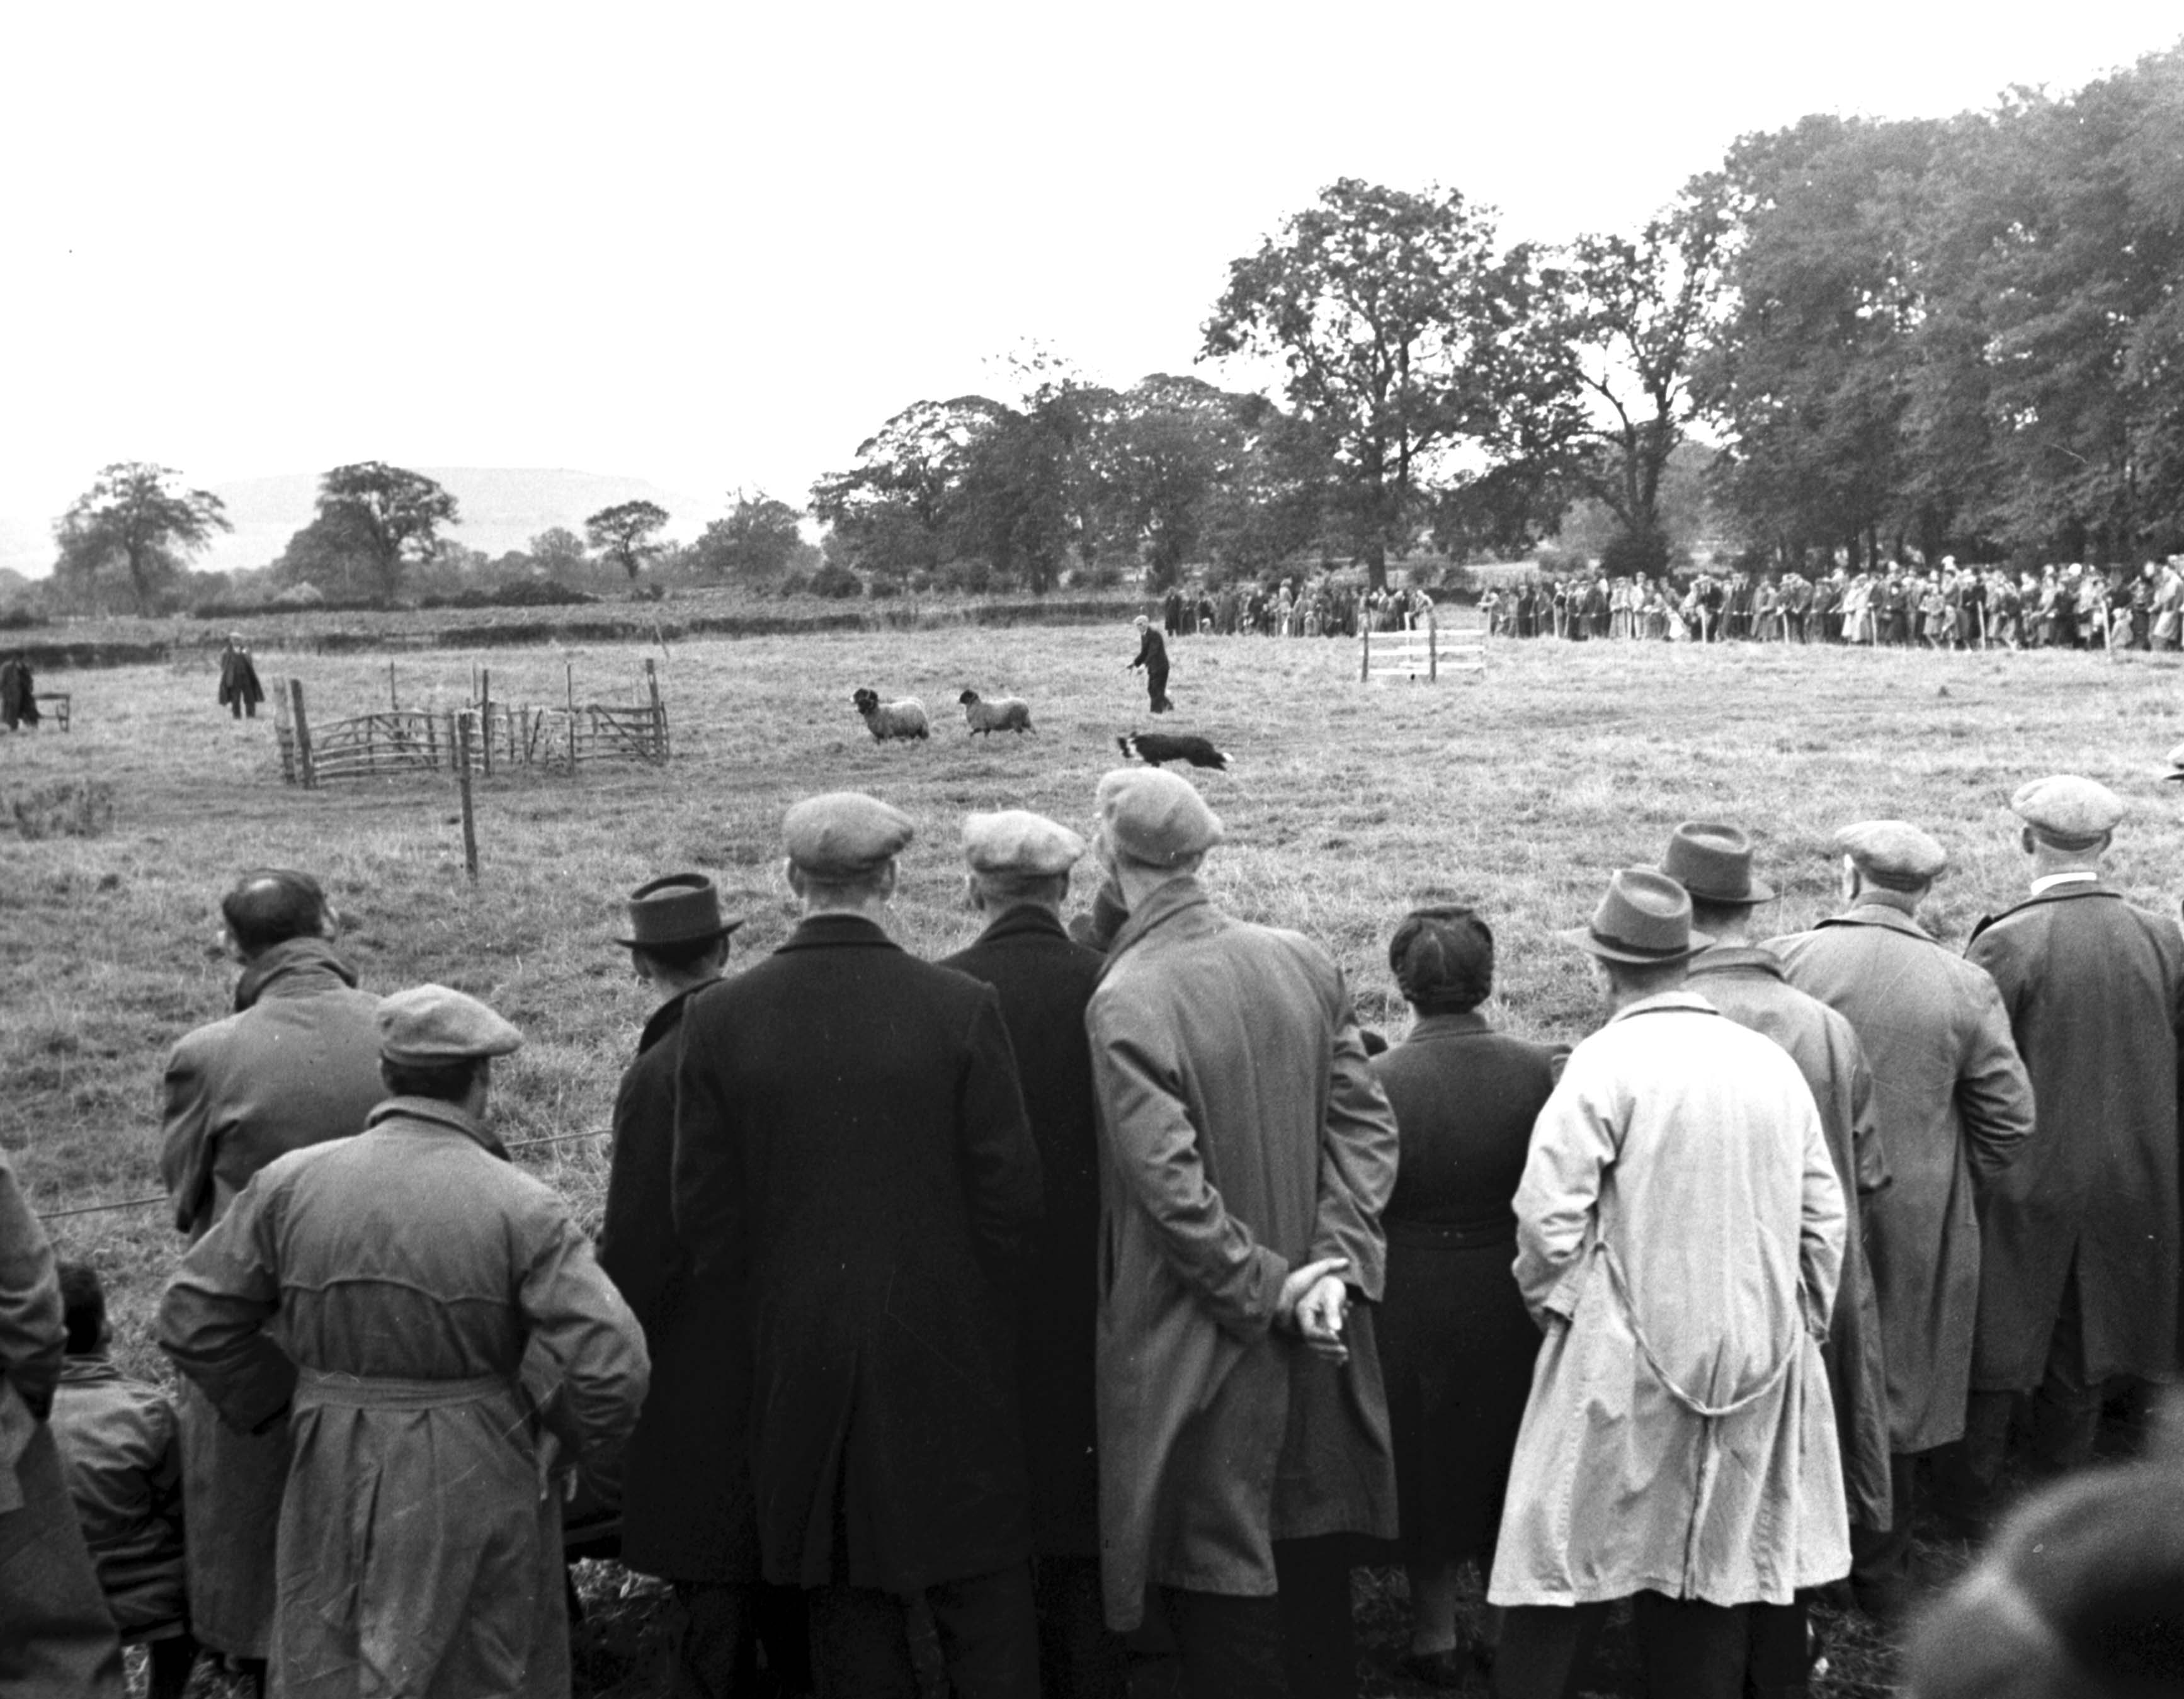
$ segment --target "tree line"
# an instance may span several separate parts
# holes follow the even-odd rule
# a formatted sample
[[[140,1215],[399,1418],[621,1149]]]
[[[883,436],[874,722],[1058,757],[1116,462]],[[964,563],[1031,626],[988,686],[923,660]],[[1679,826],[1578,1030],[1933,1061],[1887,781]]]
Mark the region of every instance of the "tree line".
[[[1270,393],[1170,373],[1110,388],[1043,356],[1019,365],[1017,395],[916,401],[884,421],[798,507],[758,492],[687,546],[658,539],[669,516],[649,503],[624,503],[495,563],[443,538],[455,501],[423,475],[370,461],[326,474],[316,514],[265,577],[357,599],[390,599],[427,578],[478,583],[523,573],[800,583],[840,590],[1145,581],[1162,588],[1196,565],[1217,577],[1263,577],[1301,556],[1359,563],[1372,584],[1414,550],[1507,558],[1573,528],[1597,541],[1604,571],[1658,573],[1708,529],[1747,567],[1792,569],[1909,558],[2126,564],[2184,543],[2184,43],[2063,96],[2018,89],[1990,109],[1932,120],[1818,117],[1741,140],[1635,233],[1585,234],[1565,244],[1502,243],[1493,212],[1451,189],[1406,190],[1343,178],[1236,261],[1201,330],[1200,359],[1212,370],[1279,368]],[[216,498],[155,465],[111,466],[56,526],[63,582],[116,582],[148,604],[226,522]],[[806,510],[826,526],[822,560],[798,533]]]

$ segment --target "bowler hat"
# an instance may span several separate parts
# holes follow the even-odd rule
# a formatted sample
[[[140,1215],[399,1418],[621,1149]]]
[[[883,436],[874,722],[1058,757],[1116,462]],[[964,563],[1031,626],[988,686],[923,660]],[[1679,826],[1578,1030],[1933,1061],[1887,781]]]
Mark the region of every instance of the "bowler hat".
[[[744,923],[741,918],[723,922],[714,882],[702,874],[688,872],[667,875],[651,881],[632,892],[627,902],[629,936],[616,938],[616,944],[638,949],[704,943],[727,935]]]
[[[1747,833],[1728,823],[1686,822],[1675,828],[1659,871],[1682,886],[1694,900],[1726,905],[1755,905],[1773,900],[1777,894],[1771,886],[1752,877],[1752,846]]]
[[[1646,867],[1616,871],[1588,926],[1563,932],[1558,936],[1602,960],[1636,965],[1666,965],[1682,961],[1711,945],[1712,937],[1692,930],[1691,897],[1683,886],[1664,874]]]

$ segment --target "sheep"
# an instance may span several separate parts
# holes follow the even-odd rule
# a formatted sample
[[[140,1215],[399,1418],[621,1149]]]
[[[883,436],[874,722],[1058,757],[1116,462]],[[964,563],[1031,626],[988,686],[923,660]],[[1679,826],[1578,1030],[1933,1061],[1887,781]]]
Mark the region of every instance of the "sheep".
[[[926,740],[929,736],[929,721],[924,705],[913,697],[882,705],[877,693],[866,687],[853,692],[852,703],[865,721],[875,741],[883,742],[891,738]]]
[[[966,688],[959,697],[971,733],[989,734],[997,730],[1009,730],[1020,734],[1035,730],[1031,722],[1029,705],[1020,698],[1008,697],[983,701],[976,690]]]

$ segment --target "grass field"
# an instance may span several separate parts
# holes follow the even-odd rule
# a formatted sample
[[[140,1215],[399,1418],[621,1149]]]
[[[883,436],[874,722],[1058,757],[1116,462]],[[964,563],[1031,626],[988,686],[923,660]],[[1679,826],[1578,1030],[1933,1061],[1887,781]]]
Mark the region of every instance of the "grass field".
[[[852,787],[887,797],[918,822],[895,909],[900,941],[927,955],[960,947],[977,929],[961,905],[956,824],[968,809],[1028,805],[1081,827],[1119,732],[1150,727],[1127,627],[875,632],[596,649],[576,656],[578,682],[601,696],[627,694],[643,657],[660,661],[677,754],[671,766],[499,776],[478,789],[482,877],[465,879],[452,785],[420,777],[302,792],[281,784],[270,717],[237,722],[215,708],[209,660],[41,677],[74,695],[75,731],[0,738],[0,937],[8,966],[8,1017],[0,1025],[0,1134],[40,1210],[156,1192],[157,1085],[166,1047],[186,1029],[227,1011],[233,971],[214,952],[216,896],[237,868],[272,862],[318,872],[349,922],[343,944],[372,990],[437,979],[485,997],[526,1031],[527,1048],[496,1075],[498,1123],[511,1140],[601,1128],[647,1007],[610,938],[625,892],[658,872],[705,868],[750,923],[736,938],[738,961],[777,944],[794,920],[777,869],[780,814],[799,794]],[[1175,643],[1171,729],[1206,733],[1236,757],[1234,772],[1201,777],[1229,832],[1209,881],[1234,911],[1312,933],[1342,961],[1365,1020],[1399,1037],[1403,1016],[1382,954],[1396,919],[1419,900],[1474,902],[1496,927],[1502,969],[1496,1017],[1527,1035],[1574,1040],[1597,1019],[1588,972],[1550,933],[1583,920],[1611,867],[1653,860],[1679,820],[1726,817],[1749,827],[1784,898],[1768,920],[1779,931],[1806,927],[1833,905],[1830,833],[1850,819],[1899,814],[1936,832],[1953,857],[1929,919],[1952,942],[2022,889],[2008,794],[2025,778],[2064,769],[2098,777],[2131,801],[2113,871],[2138,900],[2173,910],[2184,830],[2161,756],[2178,738],[2174,666],[2060,653],[1963,655],[1646,644],[1497,643],[1485,681],[1362,688],[1347,642],[1196,638]],[[160,1374],[146,1326],[176,1245],[160,1208],[74,1217],[51,1223],[62,1254],[94,1256],[108,1274],[127,1363]],[[476,660],[492,666],[496,700],[560,701],[565,651],[405,652],[397,665],[404,706],[463,700]],[[386,703],[385,657],[269,657],[265,673],[298,668],[317,722]],[[41,792],[102,786],[113,816],[98,836],[20,837],[10,805]],[[929,744],[875,746],[848,702],[861,684],[923,699],[935,718]],[[587,1213],[596,1212],[606,1158],[602,1139],[524,1153]],[[1037,736],[971,739],[954,705],[963,686],[1030,699]],[[1883,1692],[1887,1660],[1852,1628],[1830,1692]]]

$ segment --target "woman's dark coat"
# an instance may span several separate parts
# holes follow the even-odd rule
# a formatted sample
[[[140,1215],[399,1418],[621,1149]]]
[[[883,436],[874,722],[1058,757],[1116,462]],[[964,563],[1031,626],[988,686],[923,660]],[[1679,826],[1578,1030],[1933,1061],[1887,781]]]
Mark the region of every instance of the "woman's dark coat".
[[[776,955],[688,1000],[677,1072],[672,1211],[698,1280],[722,1282],[725,1301],[744,1317],[753,1362],[749,1455],[766,1579],[814,1587],[837,1581],[906,1595],[941,1581],[987,1574],[1026,1558],[1032,1550],[1010,1293],[1041,1214],[1039,1167],[996,994],[988,985],[907,955],[869,920],[831,914],[805,919]]]

